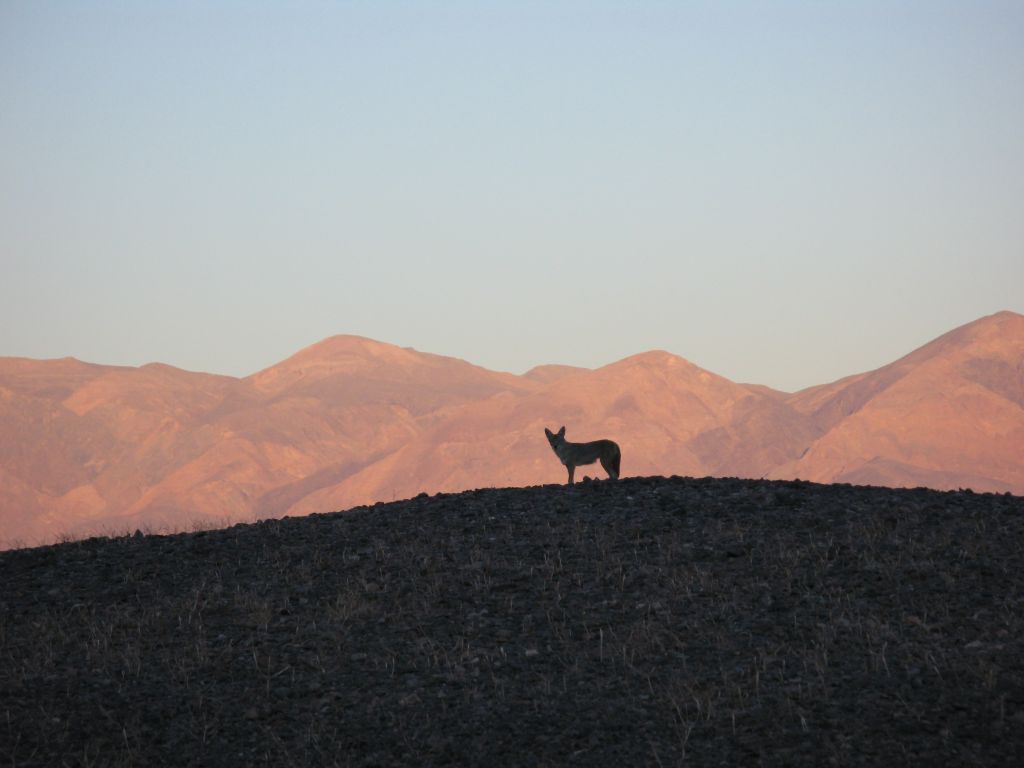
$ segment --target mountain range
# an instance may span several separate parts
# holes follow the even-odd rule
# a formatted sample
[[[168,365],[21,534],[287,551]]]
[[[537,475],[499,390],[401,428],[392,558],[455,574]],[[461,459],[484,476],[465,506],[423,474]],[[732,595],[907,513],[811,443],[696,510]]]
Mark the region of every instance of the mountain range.
[[[65,359],[0,358],[0,546],[35,545],[62,537],[136,530],[176,530],[324,511],[442,491],[566,482],[566,473],[548,447],[542,428],[566,425],[568,440],[616,439],[623,449],[623,475],[731,476],[1024,493],[1024,316],[1006,310],[959,327],[882,368],[790,394],[728,380],[665,351],[645,352],[593,370],[550,364],[519,375],[491,371],[460,360],[352,336],[333,336],[249,377],[237,378],[186,371],[160,364],[121,368]]]

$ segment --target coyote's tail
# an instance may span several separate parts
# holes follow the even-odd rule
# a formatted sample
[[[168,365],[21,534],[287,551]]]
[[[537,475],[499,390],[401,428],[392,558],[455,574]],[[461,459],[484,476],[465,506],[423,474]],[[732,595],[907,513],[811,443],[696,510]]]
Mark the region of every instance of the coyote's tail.
[[[616,445],[616,449],[613,456],[611,458],[611,464],[614,470],[616,479],[621,476],[620,470],[621,456],[621,452]]]

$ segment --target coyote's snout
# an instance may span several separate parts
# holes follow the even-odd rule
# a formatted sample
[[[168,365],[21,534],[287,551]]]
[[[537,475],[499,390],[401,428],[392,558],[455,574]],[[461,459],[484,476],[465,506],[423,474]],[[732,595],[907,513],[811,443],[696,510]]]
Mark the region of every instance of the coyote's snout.
[[[545,433],[553,451],[568,471],[568,484],[572,485],[574,481],[574,473],[576,466],[591,464],[598,460],[611,479],[615,480],[619,478],[621,454],[619,446],[615,442],[605,439],[583,443],[574,443],[565,440],[565,429],[563,425],[556,435],[545,427]]]

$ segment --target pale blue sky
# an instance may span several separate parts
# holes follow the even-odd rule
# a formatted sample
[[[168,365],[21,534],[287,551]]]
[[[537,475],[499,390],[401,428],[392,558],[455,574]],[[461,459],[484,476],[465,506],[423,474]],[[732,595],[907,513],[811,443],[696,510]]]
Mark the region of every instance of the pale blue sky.
[[[355,333],[516,373],[549,361],[593,367],[651,348],[667,349],[726,377],[793,390],[880,366],[957,325],[1004,308],[1024,313],[1024,2],[518,2],[514,3],[0,2],[0,354],[136,365],[155,360],[190,369],[245,376],[333,333]]]

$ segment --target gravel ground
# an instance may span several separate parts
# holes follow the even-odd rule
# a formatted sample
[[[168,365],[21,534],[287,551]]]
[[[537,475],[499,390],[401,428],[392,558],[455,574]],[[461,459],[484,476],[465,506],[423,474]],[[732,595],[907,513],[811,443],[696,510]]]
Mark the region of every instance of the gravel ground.
[[[436,495],[338,513],[179,535],[95,539],[0,554],[0,765],[76,765],[584,765],[1023,765],[1024,754],[1024,497],[728,479],[633,478],[620,481]]]

